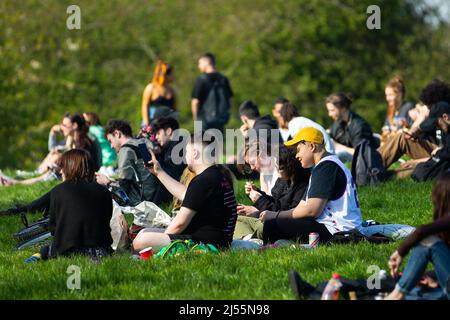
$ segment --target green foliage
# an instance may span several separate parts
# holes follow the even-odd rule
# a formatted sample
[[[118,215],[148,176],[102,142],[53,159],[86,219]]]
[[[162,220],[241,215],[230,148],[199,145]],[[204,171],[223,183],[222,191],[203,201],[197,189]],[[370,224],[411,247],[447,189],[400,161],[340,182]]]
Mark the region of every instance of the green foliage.
[[[234,116],[229,127],[238,127],[237,107],[243,100],[253,99],[268,113],[276,96],[286,96],[300,106],[303,114],[325,124],[329,124],[323,101],[326,96],[334,91],[350,92],[355,99],[354,108],[369,120],[376,131],[380,128],[385,115],[384,84],[397,72],[406,80],[409,100],[415,100],[421,88],[434,77],[449,78],[448,63],[450,57],[448,25],[433,27],[424,23],[425,13],[419,13],[412,8],[423,1],[357,0],[216,0],[212,1],[176,0],[130,1],[120,0],[76,1],[81,9],[81,30],[67,30],[66,25],[68,1],[5,0],[0,3],[0,135],[2,139],[0,167],[34,168],[45,155],[47,134],[52,124],[58,122],[65,111],[97,111],[104,123],[109,118],[128,118],[137,130],[140,122],[140,106],[142,90],[151,77],[156,60],[162,58],[174,66],[178,105],[182,112],[182,125],[190,129],[190,93],[197,74],[197,57],[207,51],[216,53],[219,70],[229,77],[235,93],[233,102]],[[381,30],[367,30],[366,25],[366,9],[372,3],[381,7]]]
[[[315,251],[307,251],[296,249],[276,249],[259,252],[251,251],[230,251],[219,254],[189,255],[168,259],[152,259],[148,261],[132,261],[129,254],[116,255],[96,265],[85,258],[64,258],[28,265],[23,264],[24,260],[33,254],[36,250],[13,251],[14,241],[10,235],[22,227],[18,217],[0,218],[0,273],[2,277],[0,283],[0,299],[293,299],[287,279],[288,270],[296,270],[308,281],[313,284],[329,279],[333,272],[338,272],[343,276],[353,278],[368,278],[367,268],[372,264],[386,270],[388,258],[400,243],[377,245],[366,243],[350,245],[319,246]],[[431,183],[418,184],[410,179],[393,181],[374,188],[361,188],[358,193],[364,219],[372,219],[385,223],[400,223],[414,226],[432,221],[431,200]],[[14,203],[31,201],[51,188],[55,183],[26,186],[0,187],[0,210],[6,209]],[[81,289],[72,291],[67,289],[66,284],[68,275],[66,271],[70,265],[78,265],[81,270]],[[245,181],[239,181],[237,191],[238,202],[245,203],[249,201],[243,191]],[[30,222],[40,216],[36,214],[29,217]]]

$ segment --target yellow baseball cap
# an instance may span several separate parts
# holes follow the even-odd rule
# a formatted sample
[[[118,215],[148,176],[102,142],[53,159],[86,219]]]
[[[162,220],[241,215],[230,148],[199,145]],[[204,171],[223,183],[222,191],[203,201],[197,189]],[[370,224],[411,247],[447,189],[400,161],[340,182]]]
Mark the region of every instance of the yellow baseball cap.
[[[311,127],[307,127],[300,130],[299,130],[292,140],[289,140],[283,144],[287,147],[292,147],[303,141],[320,144],[324,144],[324,139],[323,135],[321,131],[315,128]]]

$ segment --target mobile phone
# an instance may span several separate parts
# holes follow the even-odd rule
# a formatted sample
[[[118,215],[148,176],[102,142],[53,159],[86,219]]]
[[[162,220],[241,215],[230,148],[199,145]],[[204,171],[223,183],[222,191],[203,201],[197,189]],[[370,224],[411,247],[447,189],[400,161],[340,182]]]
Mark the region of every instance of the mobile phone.
[[[151,157],[149,152],[145,143],[142,143],[138,145],[141,155],[141,156],[143,160],[145,165],[147,165],[150,160],[151,162]]]

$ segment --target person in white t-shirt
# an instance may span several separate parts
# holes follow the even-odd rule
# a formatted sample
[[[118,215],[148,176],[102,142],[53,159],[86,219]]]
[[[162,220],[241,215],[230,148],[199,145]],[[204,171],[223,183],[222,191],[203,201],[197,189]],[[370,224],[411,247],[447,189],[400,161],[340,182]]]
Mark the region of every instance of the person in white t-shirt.
[[[292,139],[302,128],[311,127],[318,129],[322,134],[324,138],[324,143],[326,151],[333,153],[335,152],[335,148],[332,140],[329,136],[324,128],[319,124],[305,117],[299,116],[298,110],[296,106],[289,102],[284,102],[280,110],[280,119],[282,126],[288,128],[289,135]]]
[[[288,125],[281,117],[280,112],[282,108],[284,103],[288,103],[290,101],[284,97],[280,97],[276,99],[272,108],[272,116],[276,119],[278,126],[279,131],[282,138],[284,142],[288,141],[291,137],[289,131]]]
[[[293,209],[279,212],[265,211],[261,212],[260,219],[264,222],[263,239],[265,243],[272,242],[281,239],[299,240],[306,243],[310,232],[317,232],[322,243],[329,241],[335,233],[361,227],[362,221],[355,184],[349,171],[336,155],[330,154],[325,150],[323,134],[317,129],[312,127],[308,127],[300,130],[293,139],[285,143],[285,147],[296,148],[297,152],[296,157],[305,169],[313,167],[308,188],[303,200]]]

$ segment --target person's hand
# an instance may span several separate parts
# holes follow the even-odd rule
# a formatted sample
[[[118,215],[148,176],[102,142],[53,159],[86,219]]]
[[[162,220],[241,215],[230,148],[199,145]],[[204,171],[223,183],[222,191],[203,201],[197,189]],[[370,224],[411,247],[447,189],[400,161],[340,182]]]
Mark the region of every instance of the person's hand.
[[[418,161],[413,159],[411,160],[409,160],[401,164],[400,167],[402,169],[413,169],[418,163]]]
[[[240,130],[241,134],[245,137],[247,137],[249,128],[247,124],[243,124],[242,126],[241,124]]]
[[[250,197],[251,201],[255,203],[261,196],[261,193],[253,189],[252,189],[249,194],[249,199]]]
[[[396,277],[398,275],[398,271],[403,259],[399,254],[398,251],[395,251],[390,257],[388,262],[390,271],[392,277]]]
[[[107,176],[97,172],[96,174],[95,172],[96,182],[101,185],[105,185],[105,186],[111,181]]]
[[[442,148],[440,147],[435,148],[431,153],[431,156],[435,156],[437,152]]]
[[[245,184],[245,191],[246,195],[249,195],[252,190],[256,190],[256,187],[253,182],[249,181],[248,180]]]
[[[238,215],[242,215],[247,216],[259,210],[256,207],[252,206],[245,205],[239,204],[237,206],[237,211]]]
[[[153,175],[158,176],[158,174],[162,172],[162,169],[159,163],[156,158],[155,154],[154,153],[150,148],[149,150],[149,154],[150,152],[152,160],[145,164],[145,165],[148,169]]]
[[[259,220],[261,220],[263,222],[269,219],[271,219],[275,218],[278,213],[279,212],[265,210],[260,213]]]
[[[416,140],[415,136],[418,130],[415,127],[408,130],[407,128],[403,128],[403,130],[402,131],[406,139],[414,141]]]
[[[56,133],[60,133],[61,131],[61,127],[58,123],[57,125],[52,126],[51,131],[51,133],[56,134]]]

